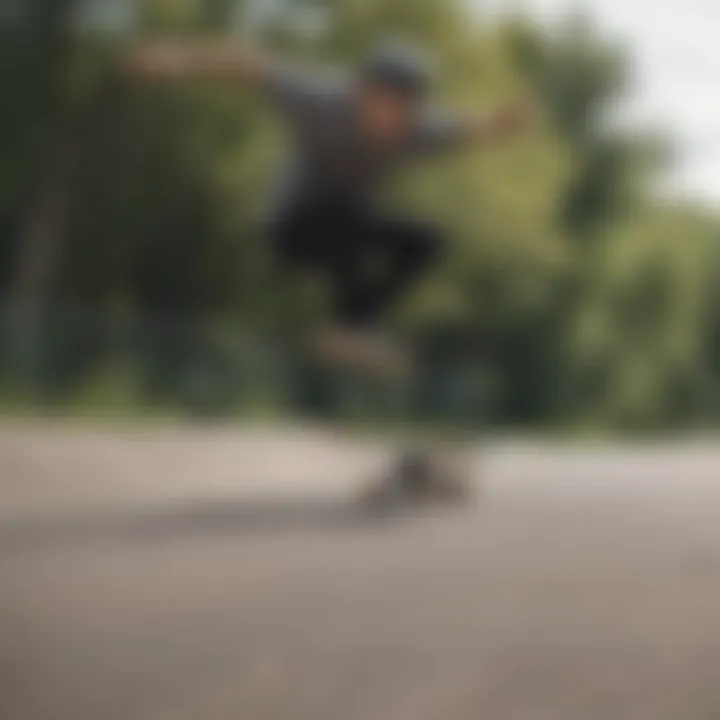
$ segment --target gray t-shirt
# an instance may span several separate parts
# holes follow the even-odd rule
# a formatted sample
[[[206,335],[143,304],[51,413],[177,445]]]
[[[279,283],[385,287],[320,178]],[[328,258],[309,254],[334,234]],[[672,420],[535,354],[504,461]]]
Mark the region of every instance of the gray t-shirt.
[[[358,124],[354,106],[356,95],[353,80],[330,72],[300,70],[279,66],[270,72],[266,80],[266,88],[288,125],[294,147],[294,158],[286,169],[273,204],[273,215],[288,204],[305,197],[321,197],[327,193],[348,195],[362,199],[371,199],[391,174],[413,160],[435,156],[461,148],[469,137],[469,126],[463,120],[431,110],[419,111],[415,128],[401,141],[392,145],[374,145],[363,134]]]

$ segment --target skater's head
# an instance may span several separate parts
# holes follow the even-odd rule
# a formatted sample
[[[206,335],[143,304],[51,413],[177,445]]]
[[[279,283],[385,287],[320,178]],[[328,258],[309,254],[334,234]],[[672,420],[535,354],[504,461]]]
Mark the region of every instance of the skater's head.
[[[360,118],[365,132],[380,141],[390,141],[403,137],[410,129],[420,108],[424,105],[431,88],[433,75],[429,61],[418,49],[403,43],[386,43],[375,49],[363,65],[360,74]]]

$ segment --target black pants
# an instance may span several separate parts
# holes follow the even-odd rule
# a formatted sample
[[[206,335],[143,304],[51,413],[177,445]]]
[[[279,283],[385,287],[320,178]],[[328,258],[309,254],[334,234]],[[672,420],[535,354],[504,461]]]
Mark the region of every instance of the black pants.
[[[335,319],[346,326],[367,327],[376,324],[391,307],[436,260],[440,249],[440,239],[432,229],[415,222],[386,216],[360,203],[348,199],[327,198],[297,203],[289,208],[273,225],[275,247],[281,258],[294,267],[319,269],[329,282]]]

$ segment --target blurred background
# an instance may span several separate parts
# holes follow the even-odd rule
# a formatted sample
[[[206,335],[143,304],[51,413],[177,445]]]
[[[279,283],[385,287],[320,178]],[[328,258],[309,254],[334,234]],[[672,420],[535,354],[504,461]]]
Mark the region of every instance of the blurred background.
[[[720,450],[714,434],[720,421],[720,58],[716,38],[720,15],[716,0],[122,0],[0,0],[0,719],[9,720],[716,720],[720,717]],[[148,86],[122,77],[117,62],[131,44],[147,39],[249,38],[297,62],[352,63],[381,37],[398,34],[420,41],[439,57],[441,102],[470,112],[525,95],[544,108],[539,128],[515,144],[464,155],[402,179],[388,200],[445,225],[451,247],[445,261],[392,317],[390,328],[416,348],[420,372],[411,387],[384,388],[318,371],[301,350],[325,316],[324,288],[288,276],[274,264],[256,220],[284,151],[282,129],[260,96],[239,83],[185,82]],[[491,432],[465,446],[475,503],[446,512],[440,507],[369,519],[353,499],[386,474],[409,423]],[[595,438],[557,437],[571,429]]]
[[[579,9],[560,1],[509,3],[462,0],[272,0],[77,0],[65,2],[4,0],[0,6],[0,405],[11,412],[45,409],[67,413],[160,414],[199,417],[289,417],[307,412],[381,419],[391,412],[382,393],[332,389],[303,360],[296,343],[323,315],[322,288],[303,288],[274,268],[255,220],[280,156],[282,135],[261,97],[240,85],[192,81],[144,88],[116,72],[118,56],[132,41],[156,38],[250,37],[283,56],[310,62],[351,63],[380,37],[399,34],[420,41],[438,55],[444,101],[461,109],[475,110],[522,94],[537,98],[546,112],[542,128],[512,147],[469,154],[407,178],[394,189],[395,200],[443,222],[453,245],[445,263],[396,315],[395,327],[421,350],[422,374],[406,405],[414,419],[492,424],[504,428],[573,427],[631,430],[658,430],[715,426],[720,416],[720,224],[711,127],[717,66],[701,14],[674,10],[666,3],[630,10],[614,0],[598,0]]]

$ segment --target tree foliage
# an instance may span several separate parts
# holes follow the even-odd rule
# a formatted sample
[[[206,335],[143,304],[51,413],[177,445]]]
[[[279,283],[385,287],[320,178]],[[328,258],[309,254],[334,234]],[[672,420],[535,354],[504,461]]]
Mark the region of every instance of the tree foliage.
[[[301,61],[352,62],[380,37],[402,33],[430,47],[438,59],[440,97],[458,108],[475,110],[521,93],[537,97],[545,120],[533,135],[508,148],[470,153],[415,172],[393,188],[394,202],[442,223],[449,241],[444,263],[397,313],[394,324],[424,350],[425,375],[415,397],[417,413],[436,413],[440,396],[462,398],[463,417],[471,422],[489,411],[494,422],[521,424],[583,422],[641,428],[702,422],[715,415],[720,365],[718,220],[697,209],[663,205],[648,193],[658,167],[657,146],[612,125],[612,111],[625,90],[629,67],[621,49],[593,34],[579,17],[550,33],[518,19],[489,23],[456,0],[370,0],[326,3],[285,1],[263,16],[266,44]],[[274,267],[255,223],[283,138],[262,98],[237,85],[188,82],[162,88],[137,86],[113,72],[113,56],[129,30],[99,5],[36,2],[0,20],[0,89],[4,111],[0,116],[0,291],[9,318],[17,311],[18,286],[39,255],[27,249],[33,238],[47,249],[47,270],[29,291],[40,312],[32,373],[47,392],[74,398],[101,377],[126,378],[137,401],[210,409],[283,405],[311,380],[282,344],[320,317],[323,305]],[[247,9],[230,0],[144,0],[134,9],[132,34],[142,37],[170,34],[191,37],[236,31]],[[44,200],[67,196],[67,211],[33,236]],[[71,164],[70,182],[52,184],[58,156]]]

